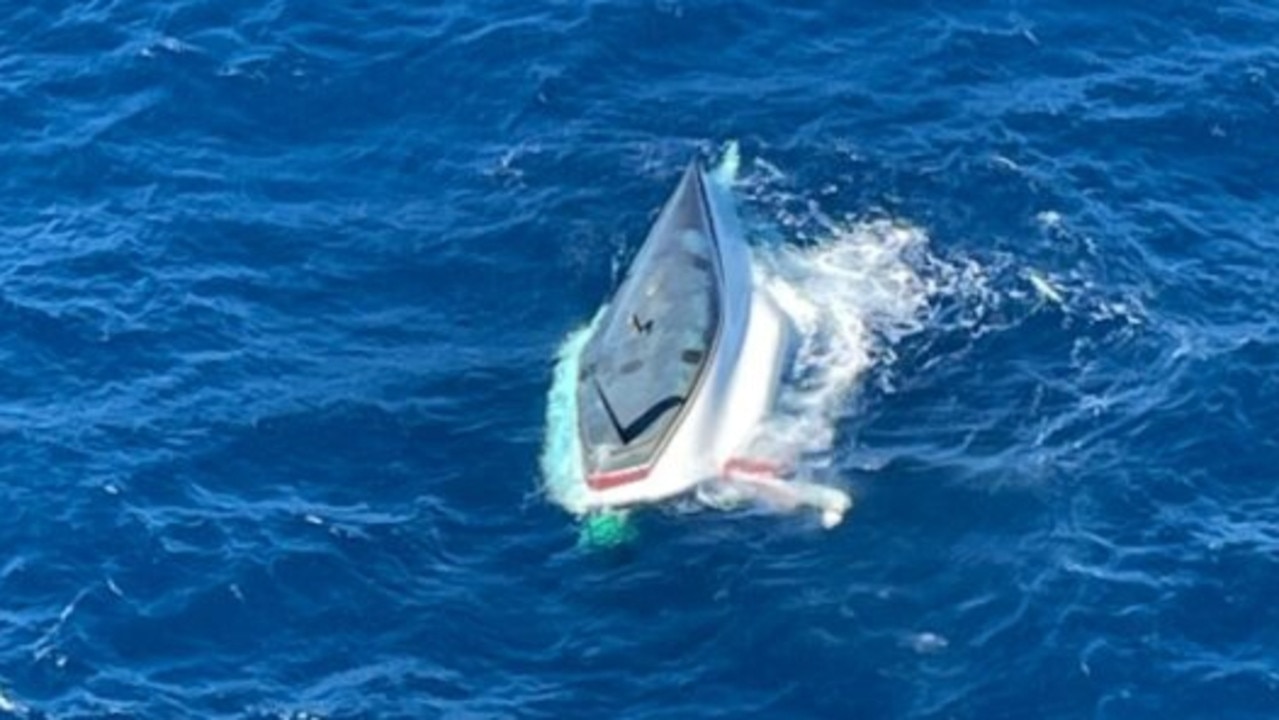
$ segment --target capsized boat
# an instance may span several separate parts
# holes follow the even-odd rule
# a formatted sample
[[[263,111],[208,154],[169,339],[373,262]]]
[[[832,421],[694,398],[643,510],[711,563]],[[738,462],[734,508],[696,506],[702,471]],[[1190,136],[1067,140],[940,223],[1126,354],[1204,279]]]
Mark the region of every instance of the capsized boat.
[[[575,391],[577,445],[585,488],[581,502],[584,510],[617,509],[710,489],[713,496],[759,499],[774,507],[814,506],[821,511],[825,525],[837,524],[851,503],[844,491],[786,478],[789,458],[760,457],[749,452],[775,404],[795,353],[796,333],[791,320],[766,290],[755,285],[751,259],[728,184],[694,160],[688,167],[612,297],[594,323],[579,357]]]

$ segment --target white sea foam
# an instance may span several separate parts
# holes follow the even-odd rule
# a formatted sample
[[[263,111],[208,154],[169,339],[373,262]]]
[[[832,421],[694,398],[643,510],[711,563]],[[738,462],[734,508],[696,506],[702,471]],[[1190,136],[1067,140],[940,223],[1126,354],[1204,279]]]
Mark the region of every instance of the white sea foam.
[[[28,711],[25,706],[0,690],[0,714],[23,718],[27,717]]]
[[[1027,278],[1040,297],[1059,306],[1064,304],[1061,289],[1042,273],[1031,270],[1027,272]]]
[[[559,349],[547,406],[546,437],[541,460],[541,467],[545,490],[552,500],[575,514],[579,514],[585,510],[587,492],[582,475],[576,425],[575,390],[581,352],[592,331],[589,325],[571,332]]]
[[[927,235],[909,224],[884,220],[854,221],[826,223],[823,237],[804,247],[782,244],[755,247],[757,285],[771,293],[795,323],[800,339],[793,375],[779,402],[780,411],[764,430],[760,442],[784,452],[818,453],[828,450],[834,442],[835,423],[849,406],[849,398],[872,366],[894,360],[894,346],[904,337],[923,328],[933,286],[916,262],[927,255]]]

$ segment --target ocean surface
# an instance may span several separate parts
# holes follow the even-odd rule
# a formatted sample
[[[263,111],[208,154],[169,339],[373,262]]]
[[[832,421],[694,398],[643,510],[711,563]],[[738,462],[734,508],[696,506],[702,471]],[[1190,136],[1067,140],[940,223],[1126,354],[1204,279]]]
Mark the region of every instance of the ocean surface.
[[[1279,714],[1279,6],[1259,0],[916,2],[714,0],[390,2],[4,1],[0,60],[0,719],[141,718],[572,718],[1271,719]],[[549,495],[542,465],[555,357],[601,306],[690,158],[717,159],[732,140],[742,148],[737,192],[761,272],[808,309],[805,357],[816,393],[785,431],[825,443],[827,473],[857,500],[842,526],[826,531],[810,518],[658,507],[635,516],[635,537],[615,548],[581,544],[579,522]]]

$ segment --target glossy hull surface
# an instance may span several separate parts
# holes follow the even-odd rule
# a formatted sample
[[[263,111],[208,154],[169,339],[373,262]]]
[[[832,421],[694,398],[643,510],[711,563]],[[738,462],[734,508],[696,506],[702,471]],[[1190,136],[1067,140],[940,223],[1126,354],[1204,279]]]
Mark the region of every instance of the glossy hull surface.
[[[657,501],[686,493],[701,483],[720,478],[737,467],[757,468],[779,460],[743,456],[772,410],[793,355],[795,336],[793,325],[766,290],[755,286],[750,250],[745,241],[728,186],[696,164],[689,169],[670,203],[677,203],[683,193],[697,193],[704,201],[703,207],[718,255],[717,267],[718,325],[705,364],[655,453],[647,464],[592,474],[589,463],[592,448],[585,433],[578,438],[585,462],[588,488],[582,509],[616,508]],[[595,402],[591,392],[580,394],[579,404]]]

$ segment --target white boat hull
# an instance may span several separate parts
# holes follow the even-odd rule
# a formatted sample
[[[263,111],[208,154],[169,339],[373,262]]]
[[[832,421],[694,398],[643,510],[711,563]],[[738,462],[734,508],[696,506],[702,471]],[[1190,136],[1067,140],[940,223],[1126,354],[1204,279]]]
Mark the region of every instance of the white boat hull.
[[[776,406],[778,397],[793,362],[797,338],[793,323],[766,289],[756,285],[751,255],[728,186],[696,165],[689,170],[663,216],[683,193],[697,191],[704,200],[703,212],[718,253],[716,267],[718,324],[707,354],[690,389],[678,397],[679,413],[660,437],[659,449],[647,456],[648,462],[632,467],[592,467],[594,449],[585,429],[578,440],[587,487],[579,502],[581,511],[625,508],[684,495],[709,483],[733,482],[735,496],[759,498],[772,507],[815,506],[822,510],[824,525],[837,523],[851,503],[844,491],[781,479],[795,458],[753,456],[750,452]],[[603,402],[617,436],[628,442],[626,426],[607,398],[610,378],[587,380],[588,370],[580,383],[597,383],[593,389],[579,390],[578,404]],[[620,337],[628,365],[639,367],[645,342],[614,328],[610,337]],[[637,333],[649,332],[638,312],[630,317]],[[627,298],[642,308],[645,297],[633,293]],[[645,288],[646,277],[626,280]],[[622,322],[615,313],[611,320],[615,326]],[[596,357],[609,348],[596,348]],[[578,418],[579,429],[587,425]]]

